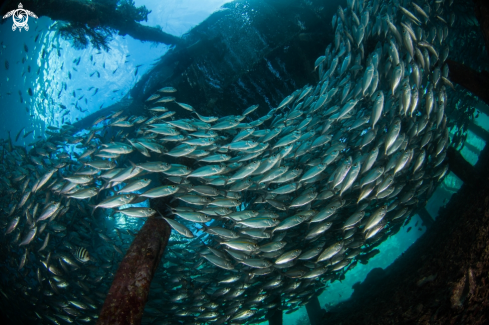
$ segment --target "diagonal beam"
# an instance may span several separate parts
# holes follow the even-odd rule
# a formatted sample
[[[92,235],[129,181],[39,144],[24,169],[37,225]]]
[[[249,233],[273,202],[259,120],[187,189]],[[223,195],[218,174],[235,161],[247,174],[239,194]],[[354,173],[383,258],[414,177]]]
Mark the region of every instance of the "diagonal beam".
[[[141,9],[136,7],[125,10],[118,10],[116,6],[111,6],[111,2],[97,1],[61,0],[40,1],[34,0],[22,0],[24,8],[34,12],[38,17],[45,16],[49,17],[54,20],[85,24],[92,28],[101,26],[111,28],[118,31],[119,35],[128,35],[138,40],[163,43],[168,44],[177,44],[183,42],[180,38],[164,32],[160,28],[143,25],[138,22],[137,11]],[[10,10],[17,9],[18,1],[11,0],[4,3],[0,10],[1,16]]]
[[[151,282],[170,236],[171,230],[167,222],[159,218],[149,217],[134,240],[120,264],[99,316],[97,325],[129,325],[140,324],[142,317],[145,304],[147,300]]]
[[[447,58],[446,62],[449,68],[449,79],[453,82],[458,84],[465,88],[487,104],[489,105],[489,92],[486,90],[489,89],[489,73],[485,71],[479,72],[461,63],[448,59]]]
[[[489,116],[489,106],[484,103],[479,101],[476,105],[475,108],[485,115]]]
[[[476,124],[473,121],[469,123],[468,128],[469,130],[486,142],[488,142],[489,140],[489,132],[480,126]]]

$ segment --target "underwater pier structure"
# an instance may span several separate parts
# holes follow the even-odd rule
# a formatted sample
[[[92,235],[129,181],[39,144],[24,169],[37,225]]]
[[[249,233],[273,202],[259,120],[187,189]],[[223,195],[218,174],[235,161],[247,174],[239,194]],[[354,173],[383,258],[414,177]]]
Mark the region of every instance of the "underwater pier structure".
[[[489,241],[489,145],[486,144],[474,166],[450,156],[450,168],[457,170],[469,167],[473,174],[467,173],[466,180],[459,191],[455,194],[445,207],[440,209],[438,217],[431,227],[401,256],[392,264],[384,270],[375,269],[376,275],[369,278],[356,288],[351,298],[330,309],[323,318],[322,324],[405,324],[409,323],[426,324],[485,324],[489,323],[488,307],[489,285],[487,278],[489,270],[489,254],[487,249]]]
[[[279,102],[296,88],[298,84],[316,83],[317,76],[311,70],[315,60],[334,39],[329,17],[325,15],[344,1],[338,0],[329,2],[324,10],[318,11],[302,7],[295,7],[294,1],[265,1],[253,0],[244,2],[239,0],[240,5],[230,10],[216,12],[189,33],[185,44],[180,43],[162,57],[160,61],[133,88],[128,96],[118,103],[98,111],[75,123],[74,127],[87,128],[99,117],[112,111],[124,109],[129,115],[144,111],[144,101],[164,83],[178,88],[179,94],[188,103],[202,108],[206,115],[221,115],[238,114],[240,106],[259,103],[262,116],[270,101]],[[137,261],[137,253],[148,247],[155,247],[158,236],[167,241],[167,237],[163,236],[164,229],[147,227],[150,218],[141,230],[120,266],[103,307],[97,324],[139,324],[149,290],[149,284],[158,260],[145,258]],[[313,297],[307,310],[312,324],[320,324],[324,312],[317,297]],[[244,4],[250,6],[255,14],[253,24],[244,30],[238,27],[242,22],[236,19]],[[136,263],[146,274],[139,290],[135,290],[129,274],[136,275],[138,268],[129,268],[130,263]],[[283,311],[277,307],[269,310],[267,317],[272,325],[283,324]],[[308,29],[305,33],[296,23],[297,16],[303,17]],[[207,82],[210,78],[220,80],[217,88]],[[163,206],[164,199],[157,199],[152,205]],[[277,72],[268,67],[282,65],[283,69]],[[274,25],[269,23],[270,17],[275,17]],[[258,43],[257,39],[264,40],[267,44]],[[239,38],[235,34],[238,29],[240,33]],[[159,248],[164,250],[165,243]]]
[[[465,183],[440,212],[435,222],[424,207],[417,211],[429,230],[393,264],[384,271],[377,270],[376,276],[358,287],[352,298],[323,314],[317,297],[312,299],[306,307],[312,324],[384,324],[413,322],[430,323],[468,322],[472,324],[488,323],[485,313],[489,289],[486,277],[489,267],[489,258],[486,247],[489,240],[489,146],[485,146],[475,167],[466,161],[458,151],[452,148],[448,149],[449,169]],[[310,14],[310,22],[316,22],[317,35],[310,31],[306,34],[284,21],[277,21],[276,30],[267,31],[264,25],[253,26],[243,38],[235,43],[225,33],[231,33],[232,25],[225,31],[227,13],[217,12],[191,35],[186,46],[177,46],[161,59],[154,69],[144,76],[124,100],[78,122],[76,126],[85,127],[107,112],[123,107],[133,114],[143,109],[145,99],[163,82],[177,87],[189,104],[205,107],[204,113],[219,115],[237,113],[237,108],[249,103],[260,103],[263,110],[268,102],[277,102],[298,85],[314,82],[314,75],[307,72],[322,49],[333,40],[327,34],[329,28],[321,24],[321,19]],[[116,317],[125,318],[119,324],[137,324],[136,318],[141,317],[151,278],[151,271],[155,269],[163,253],[168,228],[162,220],[148,219],[120,266],[100,315],[99,324],[111,324]],[[450,80],[470,91],[481,100],[489,105],[489,73],[479,72],[455,60],[449,61]],[[485,1],[475,0],[476,16],[480,23],[486,46],[489,52],[489,8]],[[273,1],[261,4],[257,1],[250,1],[259,14],[263,12],[262,23],[288,5],[289,1],[279,4]],[[128,268],[128,263],[143,265],[147,276],[139,292],[134,291],[130,284],[138,270]],[[256,50],[257,44],[245,43],[258,34],[276,42],[245,61],[244,56]],[[273,78],[273,72],[265,66],[276,59],[286,63],[280,82]],[[277,307],[269,313],[269,324],[282,324],[283,316]],[[205,83],[209,76],[222,81],[218,91]],[[472,124],[469,129],[487,140],[487,130]],[[146,261],[142,261],[143,254],[139,254],[146,247],[155,251]],[[242,55],[243,60],[231,60],[228,53],[230,49]],[[204,72],[198,68],[204,61],[210,69]],[[253,94],[245,91],[255,87],[264,89]],[[129,297],[135,297],[137,303],[128,305]],[[289,46],[292,52],[284,53],[283,49]],[[207,35],[199,40],[196,35]],[[149,227],[154,222],[161,225]],[[218,68],[224,68],[220,76]],[[480,109],[489,111],[485,106]]]
[[[489,324],[488,304],[489,284],[487,277],[489,270],[489,159],[488,130],[471,123],[468,128],[486,143],[474,166],[464,159],[461,153],[453,148],[447,150],[450,171],[463,181],[462,187],[439,212],[435,222],[408,250],[386,269],[374,269],[364,282],[357,286],[351,298],[330,309],[323,317],[323,324],[406,324]],[[450,71],[450,80],[466,89],[489,106],[489,72],[484,70],[479,72],[461,63],[447,59]],[[489,2],[481,0],[473,0],[475,7],[475,15],[480,24],[481,32],[487,54],[489,54]],[[476,107],[479,111],[489,116],[489,107],[480,102]],[[422,208],[418,213],[423,218]]]
[[[132,324],[140,324],[152,279],[162,257],[169,239],[171,231],[170,227],[164,219],[152,217],[147,219],[145,223],[138,233],[120,264],[99,316],[97,325]]]
[[[54,20],[59,21],[67,25],[60,30],[67,35],[73,40],[75,45],[82,47],[88,46],[88,41],[93,46],[99,49],[104,48],[105,50],[113,30],[116,31],[121,35],[128,35],[138,40],[169,44],[178,44],[182,42],[180,38],[164,32],[161,28],[147,26],[140,23],[140,21],[147,20],[147,15],[151,12],[144,7],[146,6],[136,7],[130,2],[124,2],[118,6],[118,1],[92,1],[88,2],[73,0],[53,0],[47,1],[23,0],[23,6],[35,13],[39,17],[46,16]],[[16,7],[19,2],[10,0],[4,2],[0,8],[4,16],[6,8]]]

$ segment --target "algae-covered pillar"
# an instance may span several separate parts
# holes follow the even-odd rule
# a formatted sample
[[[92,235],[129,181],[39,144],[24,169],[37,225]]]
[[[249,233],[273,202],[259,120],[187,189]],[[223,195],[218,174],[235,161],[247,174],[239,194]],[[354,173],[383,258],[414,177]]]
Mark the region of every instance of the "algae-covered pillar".
[[[151,282],[164,251],[170,236],[171,229],[165,220],[159,218],[149,217],[134,240],[120,264],[99,316],[97,325],[119,325],[140,324],[147,299]]]

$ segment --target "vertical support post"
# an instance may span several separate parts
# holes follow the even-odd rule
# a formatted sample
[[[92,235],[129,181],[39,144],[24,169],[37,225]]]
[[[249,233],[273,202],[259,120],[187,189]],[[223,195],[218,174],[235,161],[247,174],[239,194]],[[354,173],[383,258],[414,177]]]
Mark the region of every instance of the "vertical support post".
[[[477,177],[474,171],[474,167],[468,162],[464,159],[460,152],[456,151],[453,147],[449,147],[447,151],[447,155],[449,164],[450,171],[451,171],[465,183],[471,183],[475,181]]]
[[[314,295],[309,301],[306,305],[306,308],[309,319],[310,324],[313,325],[319,325],[324,312],[321,308],[318,297]]]
[[[283,313],[281,307],[281,297],[277,296],[273,302],[277,303],[277,306],[274,308],[269,310],[268,313],[267,317],[268,319],[269,325],[282,325],[283,323]]]
[[[146,221],[128,250],[118,269],[101,311],[97,324],[100,325],[133,325],[141,323],[144,307],[147,300],[151,282],[160,260],[170,237],[171,229],[165,220],[157,218],[149,217]]]
[[[426,209],[426,207],[420,208],[417,212],[426,227],[427,228],[429,228],[433,225],[434,221],[434,220]]]

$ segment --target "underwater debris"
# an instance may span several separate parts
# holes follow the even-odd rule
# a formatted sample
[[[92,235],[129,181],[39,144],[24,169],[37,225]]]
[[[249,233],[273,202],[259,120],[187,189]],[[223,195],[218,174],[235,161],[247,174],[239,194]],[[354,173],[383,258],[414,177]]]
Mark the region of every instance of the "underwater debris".
[[[436,279],[437,275],[438,274],[433,274],[435,275],[429,275],[431,276],[424,277],[417,282],[416,285],[419,287],[423,286],[424,284],[432,281]]]
[[[468,289],[469,289],[467,273],[465,273],[463,277],[456,283],[452,291],[452,294],[450,299],[452,308],[461,308],[466,297],[468,293]]]

